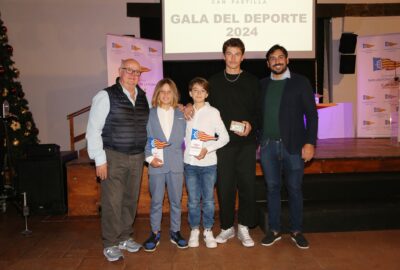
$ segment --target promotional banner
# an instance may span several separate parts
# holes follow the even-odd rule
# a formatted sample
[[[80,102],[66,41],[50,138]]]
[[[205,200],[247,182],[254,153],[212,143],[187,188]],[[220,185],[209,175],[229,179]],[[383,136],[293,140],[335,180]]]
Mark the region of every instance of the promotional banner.
[[[158,81],[163,78],[162,51],[162,42],[152,40],[135,38],[126,36],[111,35],[107,35],[107,59],[108,81],[109,86],[114,84],[118,76],[118,69],[120,66],[122,59],[132,58],[138,61],[141,65],[141,69],[142,73],[140,78],[139,85],[146,93],[149,103],[150,103],[154,90],[154,88]]]
[[[398,137],[399,101],[399,87],[400,49],[400,34],[387,34],[385,35],[358,37],[357,44],[357,105],[358,109],[357,126],[357,137]]]

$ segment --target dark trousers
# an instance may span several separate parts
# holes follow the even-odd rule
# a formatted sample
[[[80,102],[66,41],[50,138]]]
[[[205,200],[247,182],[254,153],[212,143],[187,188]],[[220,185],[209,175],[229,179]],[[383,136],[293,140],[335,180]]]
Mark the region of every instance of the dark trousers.
[[[101,216],[102,235],[104,247],[117,246],[119,242],[127,240],[133,232],[132,226],[135,218],[136,213],[142,175],[144,158],[144,153],[133,155],[129,155],[110,150],[106,150],[107,163],[108,167],[108,175],[107,179],[101,182],[101,207],[102,211]]]
[[[221,228],[226,230],[234,225],[236,192],[238,191],[239,199],[238,220],[239,224],[251,227],[256,226],[255,192],[255,179],[256,157],[256,144],[250,143],[252,144],[229,145],[222,148],[217,151],[218,162],[217,167],[217,190],[219,203]]]

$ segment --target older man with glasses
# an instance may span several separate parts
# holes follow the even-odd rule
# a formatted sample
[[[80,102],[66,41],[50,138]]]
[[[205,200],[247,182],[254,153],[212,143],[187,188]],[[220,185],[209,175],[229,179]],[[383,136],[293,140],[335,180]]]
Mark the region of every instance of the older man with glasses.
[[[141,74],[141,66],[136,60],[132,59],[121,60],[118,77],[116,84],[102,90],[93,98],[92,105],[89,117],[86,135],[89,157],[95,160],[97,176],[101,179],[101,204],[102,210],[101,221],[103,245],[103,253],[108,261],[116,261],[123,258],[122,249],[131,252],[136,252],[142,247],[130,237],[133,232],[132,226],[135,218],[142,174],[144,158],[144,149],[147,138],[146,128],[149,112],[149,105],[144,91],[137,85]]]

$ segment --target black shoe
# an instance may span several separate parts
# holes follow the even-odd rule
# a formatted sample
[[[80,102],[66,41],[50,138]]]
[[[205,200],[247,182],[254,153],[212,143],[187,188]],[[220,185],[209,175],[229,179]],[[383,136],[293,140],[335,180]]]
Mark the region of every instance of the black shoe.
[[[170,241],[176,245],[177,245],[178,248],[183,249],[188,248],[188,243],[181,235],[179,231],[175,232],[170,231]]]
[[[157,232],[156,234],[152,232],[149,238],[144,242],[143,247],[146,252],[151,252],[155,251],[160,242],[160,232]]]
[[[297,234],[291,233],[291,239],[296,243],[297,247],[303,249],[307,249],[309,248],[309,244],[308,242],[302,233],[295,233]]]
[[[270,246],[274,244],[277,241],[281,240],[281,234],[278,232],[268,231],[265,237],[262,239],[261,244],[261,245],[266,246]]]

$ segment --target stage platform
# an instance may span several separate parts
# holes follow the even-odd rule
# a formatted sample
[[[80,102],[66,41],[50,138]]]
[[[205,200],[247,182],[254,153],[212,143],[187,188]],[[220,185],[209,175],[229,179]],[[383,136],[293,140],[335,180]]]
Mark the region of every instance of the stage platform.
[[[387,138],[364,139],[345,138],[347,139],[325,139],[317,141],[316,156],[311,162],[306,164],[303,184],[304,206],[304,231],[340,231],[400,228],[400,146]],[[257,204],[259,208],[260,220],[259,218],[260,227],[264,230],[268,229],[266,189],[260,164],[258,162],[256,171],[257,179]],[[282,220],[283,230],[287,231],[288,223],[287,194],[283,188],[282,195]]]
[[[378,138],[374,139],[364,138],[341,138],[337,139],[328,139],[318,140],[314,159],[305,165],[305,174],[332,173],[344,173],[367,172],[393,172],[400,171],[400,144],[392,143],[390,139],[386,138]],[[263,175],[259,162],[256,169],[256,175]]]

